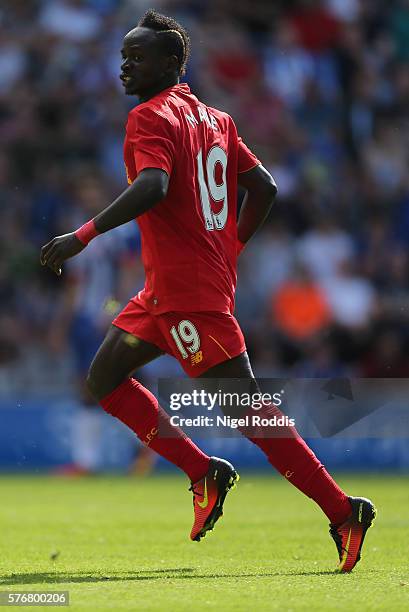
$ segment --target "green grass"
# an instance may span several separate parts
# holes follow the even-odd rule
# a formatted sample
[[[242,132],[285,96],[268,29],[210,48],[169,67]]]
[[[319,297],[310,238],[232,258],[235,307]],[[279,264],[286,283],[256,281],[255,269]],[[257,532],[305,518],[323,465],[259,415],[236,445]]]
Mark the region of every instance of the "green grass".
[[[378,508],[378,517],[374,527],[368,533],[361,562],[350,576],[333,573],[336,562],[336,549],[328,534],[327,520],[316,506],[281,479],[244,474],[237,488],[227,498],[224,517],[201,543],[189,542],[192,508],[187,479],[172,477],[156,477],[145,480],[125,478],[92,478],[73,480],[42,477],[0,477],[0,590],[69,590],[72,610],[88,609],[185,611],[224,610],[244,611],[285,610],[408,610],[409,606],[408,544],[409,540],[408,483],[403,477],[348,477],[338,479],[349,493],[373,498]]]

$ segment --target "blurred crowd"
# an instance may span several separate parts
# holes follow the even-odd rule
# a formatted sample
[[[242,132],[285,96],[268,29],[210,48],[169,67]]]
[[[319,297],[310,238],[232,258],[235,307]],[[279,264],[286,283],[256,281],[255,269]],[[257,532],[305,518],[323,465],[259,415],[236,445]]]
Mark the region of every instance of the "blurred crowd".
[[[408,377],[409,211],[409,0],[162,0],[2,0],[0,9],[0,383],[1,390],[24,388],[30,392],[69,389],[82,373],[114,315],[143,284],[137,227],[132,223],[102,237],[66,266],[61,279],[39,265],[39,248],[56,235],[72,231],[106,205],[127,186],[121,153],[126,115],[136,101],[125,97],[118,77],[122,37],[151,5],[181,21],[192,35],[192,55],[186,78],[192,90],[205,102],[233,115],[242,136],[276,178],[280,194],[266,225],[240,258],[236,313],[245,333],[255,372],[260,376],[329,376]],[[161,360],[146,369],[146,378],[178,371],[177,365]]]

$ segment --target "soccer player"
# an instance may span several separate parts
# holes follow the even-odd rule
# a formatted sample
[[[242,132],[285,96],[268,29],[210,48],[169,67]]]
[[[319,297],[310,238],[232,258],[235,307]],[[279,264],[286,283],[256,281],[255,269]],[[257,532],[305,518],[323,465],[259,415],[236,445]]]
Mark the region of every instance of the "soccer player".
[[[190,539],[199,541],[222,515],[224,498],[239,476],[232,465],[223,459],[207,456],[180,430],[171,426],[168,417],[152,393],[131,376],[135,370],[165,352],[175,356],[190,377],[239,378],[254,380],[241,329],[233,315],[237,256],[268,215],[277,190],[274,180],[238,135],[233,119],[224,112],[206,106],[191,93],[187,84],[180,82],[188,59],[190,43],[188,35],[177,21],[149,10],[123,40],[121,78],[126,94],[138,96],[139,104],[129,112],[124,149],[124,155],[129,186],[113,203],[76,231],[55,238],[41,248],[41,262],[59,275],[64,260],[79,254],[94,237],[137,218],[142,240],[142,255],[146,276],[145,286],[115,319],[92,363],[87,378],[88,387],[103,409],[130,427],[144,443],[185,472],[192,482],[194,518]],[[270,463],[290,482],[319,505],[330,520],[330,532],[336,543],[342,572],[351,570],[359,559],[364,536],[375,515],[374,505],[367,499],[347,497],[294,428],[289,426],[279,437],[269,438],[242,432],[265,453]],[[237,223],[236,212],[238,183],[247,191]],[[282,414],[272,404],[268,409],[268,416]]]

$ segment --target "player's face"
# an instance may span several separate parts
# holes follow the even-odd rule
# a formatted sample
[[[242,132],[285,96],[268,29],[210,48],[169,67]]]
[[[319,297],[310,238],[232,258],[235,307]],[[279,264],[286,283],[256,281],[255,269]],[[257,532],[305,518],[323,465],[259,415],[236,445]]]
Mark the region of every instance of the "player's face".
[[[121,73],[120,78],[122,81],[127,95],[136,95],[142,98],[147,96],[158,88],[167,75],[167,62],[157,42],[156,34],[152,31],[146,28],[138,28],[131,31],[125,36],[122,50],[121,50],[123,61],[121,65]]]

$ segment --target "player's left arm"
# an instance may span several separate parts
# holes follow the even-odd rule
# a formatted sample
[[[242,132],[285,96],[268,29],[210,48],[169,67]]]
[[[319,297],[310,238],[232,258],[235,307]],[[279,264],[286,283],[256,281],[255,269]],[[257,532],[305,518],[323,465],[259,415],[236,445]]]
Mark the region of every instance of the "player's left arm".
[[[239,254],[248,241],[262,225],[268,216],[277,193],[277,186],[271,174],[260,164],[259,164],[249,170],[238,174],[238,184],[247,190],[241,207],[237,226],[238,242],[238,252]]]

